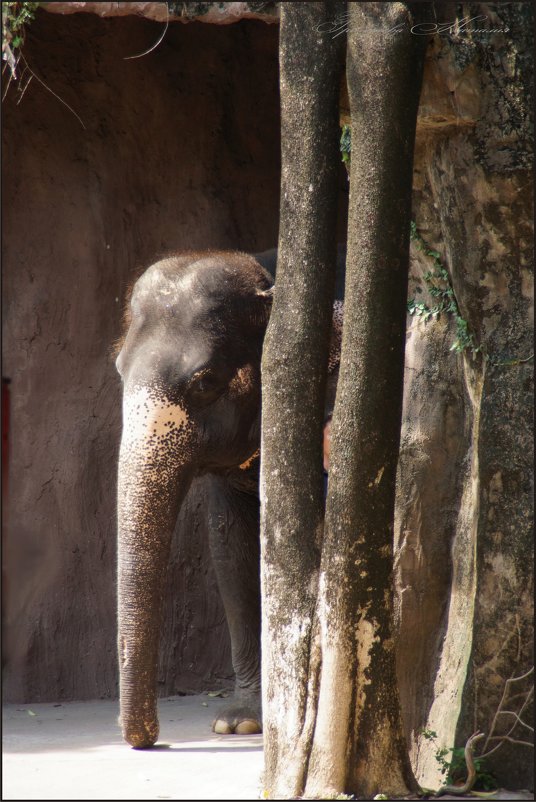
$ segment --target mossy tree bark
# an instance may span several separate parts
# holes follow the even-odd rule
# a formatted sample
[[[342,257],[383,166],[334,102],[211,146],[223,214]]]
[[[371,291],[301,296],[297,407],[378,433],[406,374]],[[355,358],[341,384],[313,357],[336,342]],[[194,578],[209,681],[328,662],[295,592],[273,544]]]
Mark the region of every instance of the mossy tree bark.
[[[274,799],[299,795],[323,799],[344,791],[370,797],[376,793],[403,794],[416,787],[402,731],[391,626],[394,494],[401,418],[414,137],[426,38],[411,35],[412,15],[406,3],[356,3],[348,5],[348,76],[353,142],[344,325],[339,383],[334,417],[329,489],[324,530],[320,478],[321,415],[327,345],[333,242],[329,221],[334,208],[329,167],[331,130],[320,125],[331,119],[336,62],[332,35],[324,39],[311,35],[312,21],[325,12],[321,4],[283,4],[280,37],[283,165],[277,289],[263,357],[263,427],[261,481],[262,514],[263,668],[266,764],[265,789]]]

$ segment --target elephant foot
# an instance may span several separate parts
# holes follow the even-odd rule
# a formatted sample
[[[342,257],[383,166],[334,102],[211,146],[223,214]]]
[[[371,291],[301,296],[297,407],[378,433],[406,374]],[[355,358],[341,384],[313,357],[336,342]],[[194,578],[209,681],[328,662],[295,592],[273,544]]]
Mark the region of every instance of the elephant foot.
[[[262,732],[262,721],[260,713],[260,704],[237,700],[235,704],[226,707],[219,711],[212,725],[213,732],[220,734],[257,734]]]

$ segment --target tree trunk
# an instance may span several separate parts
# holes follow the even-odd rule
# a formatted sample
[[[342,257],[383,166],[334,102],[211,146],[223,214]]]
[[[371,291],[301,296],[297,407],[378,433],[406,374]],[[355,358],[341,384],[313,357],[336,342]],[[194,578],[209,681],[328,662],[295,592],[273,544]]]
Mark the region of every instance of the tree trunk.
[[[263,607],[263,712],[265,740],[265,787],[270,797],[285,798],[302,794],[314,724],[318,662],[312,631],[317,589],[323,517],[322,430],[336,257],[337,176],[339,167],[338,85],[342,59],[342,38],[319,32],[318,27],[331,22],[344,5],[331,3],[288,4],[281,5],[280,63],[282,110],[282,176],[279,247],[275,296],[263,354],[263,417],[261,479],[261,548]]]
[[[345,308],[340,374],[332,430],[332,454],[322,555],[319,606],[322,652],[321,687],[307,789],[307,796],[350,791],[370,798],[378,792],[399,795],[415,788],[401,723],[392,632],[392,579],[395,482],[401,418],[414,137],[426,38],[410,34],[411,16],[405,4],[368,3],[350,5],[347,74],[352,121],[351,192],[349,215]]]
[[[353,143],[344,329],[339,384],[333,423],[333,440],[324,542],[319,481],[321,460],[319,429],[324,376],[319,358],[325,359],[325,319],[319,312],[328,278],[318,270],[315,286],[299,261],[321,268],[322,241],[329,242],[331,229],[320,221],[326,194],[314,179],[329,157],[319,137],[319,121],[305,111],[328,103],[335,72],[330,66],[322,76],[318,65],[333,41],[333,30],[312,55],[311,23],[300,6],[283,6],[280,46],[283,129],[283,181],[277,290],[263,356],[262,526],[263,616],[263,673],[266,745],[265,790],[275,799],[304,794],[324,798],[343,792],[403,794],[416,788],[402,731],[391,626],[394,493],[401,418],[413,153],[425,38],[411,35],[412,18],[405,4],[370,3],[349,5],[348,83],[351,104]]]

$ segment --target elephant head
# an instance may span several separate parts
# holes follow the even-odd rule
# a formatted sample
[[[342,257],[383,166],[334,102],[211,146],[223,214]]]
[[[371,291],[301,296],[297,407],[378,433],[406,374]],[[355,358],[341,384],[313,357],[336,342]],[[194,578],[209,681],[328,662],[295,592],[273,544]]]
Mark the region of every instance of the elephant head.
[[[171,536],[181,504],[193,478],[208,472],[223,474],[245,463],[260,446],[260,363],[263,340],[271,306],[271,277],[252,256],[234,252],[189,253],[172,255],[151,266],[134,284],[126,313],[125,332],[116,364],[123,381],[123,424],[118,477],[118,631],[121,720],[125,740],[138,749],[154,744],[158,736],[156,678],[163,581],[169,554]]]

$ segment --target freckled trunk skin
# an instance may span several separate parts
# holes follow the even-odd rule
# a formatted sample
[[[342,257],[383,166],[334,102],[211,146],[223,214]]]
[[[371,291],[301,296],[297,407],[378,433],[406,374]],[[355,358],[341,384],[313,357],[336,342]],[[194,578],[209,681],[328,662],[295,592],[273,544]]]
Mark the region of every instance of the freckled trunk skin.
[[[120,667],[120,720],[125,740],[136,748],[150,746],[156,742],[158,735],[156,684],[156,673],[158,654],[158,641],[161,600],[159,596],[160,586],[157,582],[158,574],[165,568],[169,547],[169,536],[163,536],[159,553],[142,549],[134,533],[125,532],[126,527],[121,527],[119,541],[119,593],[118,597],[119,615],[118,643]]]
[[[156,681],[165,571],[168,565],[171,537],[181,503],[188,489],[191,478],[183,463],[187,439],[183,434],[181,447],[177,448],[177,439],[169,438],[167,444],[156,448],[151,443],[149,435],[136,441],[126,440],[124,432],[120,451],[118,489],[118,641],[120,676],[120,720],[125,741],[137,748],[152,746],[158,738],[157,695]]]

